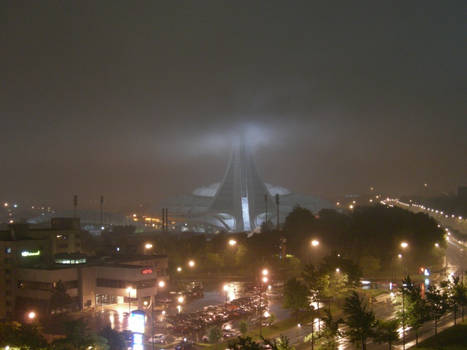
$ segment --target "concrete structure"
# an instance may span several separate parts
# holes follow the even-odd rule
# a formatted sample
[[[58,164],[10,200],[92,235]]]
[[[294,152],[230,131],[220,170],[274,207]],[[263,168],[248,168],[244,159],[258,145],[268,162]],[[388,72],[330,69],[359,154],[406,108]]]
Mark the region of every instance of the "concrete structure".
[[[32,268],[21,267],[16,270],[15,313],[17,317],[26,314],[30,309],[42,314],[61,312],[61,308],[54,308],[50,302],[56,286],[59,281],[66,288],[66,292],[73,300],[71,307],[80,310],[94,309],[110,304],[114,305],[114,309],[121,308],[127,312],[129,306],[133,309],[143,309],[145,305],[149,305],[160,290],[159,283],[163,281],[164,286],[169,278],[167,274],[168,262],[167,256],[128,257],[106,262],[96,261],[80,265],[62,265],[44,266]]]
[[[235,232],[250,231],[257,231],[266,220],[274,225],[278,220],[282,223],[297,204],[316,213],[323,208],[333,208],[331,204],[316,197],[294,194],[282,187],[269,185],[263,181],[257,170],[254,159],[250,150],[244,143],[239,143],[234,147],[224,176],[221,182],[213,184],[207,187],[196,189],[192,195],[179,196],[164,203],[164,207],[167,207],[172,221],[176,222],[177,230],[196,231],[231,231]],[[276,204],[276,196],[279,196],[279,209]]]
[[[41,314],[60,312],[64,309],[76,309],[81,310],[90,309],[107,304],[129,304],[136,308],[150,303],[152,299],[159,291],[159,283],[167,281],[168,260],[166,256],[154,255],[148,250],[145,255],[123,256],[101,259],[86,256],[81,241],[84,233],[80,229],[79,219],[57,218],[52,220],[50,229],[32,229],[22,224],[10,225],[8,230],[0,231],[0,309],[0,319],[19,319],[32,309]],[[57,298],[59,283],[71,300],[68,305],[56,305],[51,301]]]

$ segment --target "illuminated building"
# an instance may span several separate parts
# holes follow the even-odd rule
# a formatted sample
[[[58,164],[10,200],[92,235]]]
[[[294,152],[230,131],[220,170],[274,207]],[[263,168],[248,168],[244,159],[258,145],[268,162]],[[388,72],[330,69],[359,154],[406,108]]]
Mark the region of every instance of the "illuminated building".
[[[111,303],[118,304],[125,304],[129,301],[135,307],[143,307],[144,302],[148,303],[151,299],[167,281],[168,260],[166,256],[156,255],[127,254],[123,257],[117,256],[103,260],[85,254],[81,244],[82,234],[78,219],[63,219],[57,218],[52,220],[50,229],[35,229],[23,224],[10,225],[8,230],[0,231],[0,260],[2,264],[0,271],[0,319],[16,319],[27,310],[33,309],[43,315],[54,311],[50,301],[55,287],[60,281],[73,302],[68,309],[82,310]],[[126,289],[131,286],[135,292],[128,296]]]

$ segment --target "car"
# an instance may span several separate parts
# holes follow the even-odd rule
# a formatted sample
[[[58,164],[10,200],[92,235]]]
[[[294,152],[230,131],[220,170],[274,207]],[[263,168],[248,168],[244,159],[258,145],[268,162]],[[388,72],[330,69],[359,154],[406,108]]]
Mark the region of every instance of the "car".
[[[163,334],[156,334],[154,335],[148,339],[149,344],[150,343],[159,344],[165,344],[167,341],[167,339],[165,335]]]

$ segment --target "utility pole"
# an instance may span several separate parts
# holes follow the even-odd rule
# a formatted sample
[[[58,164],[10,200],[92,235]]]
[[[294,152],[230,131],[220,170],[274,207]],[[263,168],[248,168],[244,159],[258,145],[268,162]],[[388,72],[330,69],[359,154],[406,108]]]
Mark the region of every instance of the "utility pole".
[[[276,209],[277,213],[276,214],[276,230],[279,231],[280,220],[279,217],[279,194],[277,194],[275,195]]]

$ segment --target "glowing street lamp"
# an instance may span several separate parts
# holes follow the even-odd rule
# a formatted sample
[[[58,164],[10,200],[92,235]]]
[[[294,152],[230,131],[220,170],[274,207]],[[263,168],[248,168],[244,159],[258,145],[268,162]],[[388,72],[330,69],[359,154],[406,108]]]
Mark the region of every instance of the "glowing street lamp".
[[[402,258],[402,254],[398,254],[398,258],[401,259]]]
[[[33,320],[37,317],[37,316],[36,312],[32,311],[31,311],[27,313],[27,318],[32,321]]]
[[[158,286],[161,288],[164,288],[166,284],[164,280],[162,280],[158,282]]]
[[[259,305],[260,321],[260,325],[259,332],[260,338],[262,335],[262,319],[263,315],[262,308],[262,294],[264,283],[265,285],[268,281],[268,277],[267,276],[269,273],[268,269],[264,268],[261,272],[261,282],[259,286]]]
[[[237,243],[237,241],[233,239],[230,239],[228,242],[229,246],[234,247]]]
[[[340,272],[340,268],[336,268],[335,272],[336,270],[336,273],[338,273]]]
[[[153,244],[149,242],[145,244],[144,247],[144,248],[148,250],[153,248]]]
[[[320,240],[314,239],[311,241],[311,245],[314,247],[315,247],[319,246],[320,242],[318,241]]]
[[[182,272],[182,267],[178,266],[177,268],[177,272]]]
[[[177,299],[177,301],[180,305],[181,304],[184,302],[184,297],[183,296],[179,296]]]
[[[193,260],[189,260],[188,262],[188,266],[191,268],[193,268],[195,265],[195,261]]]
[[[439,243],[435,243],[434,246],[437,248],[439,248]]]
[[[401,248],[405,249],[406,248],[408,247],[408,243],[404,241],[400,243]]]

